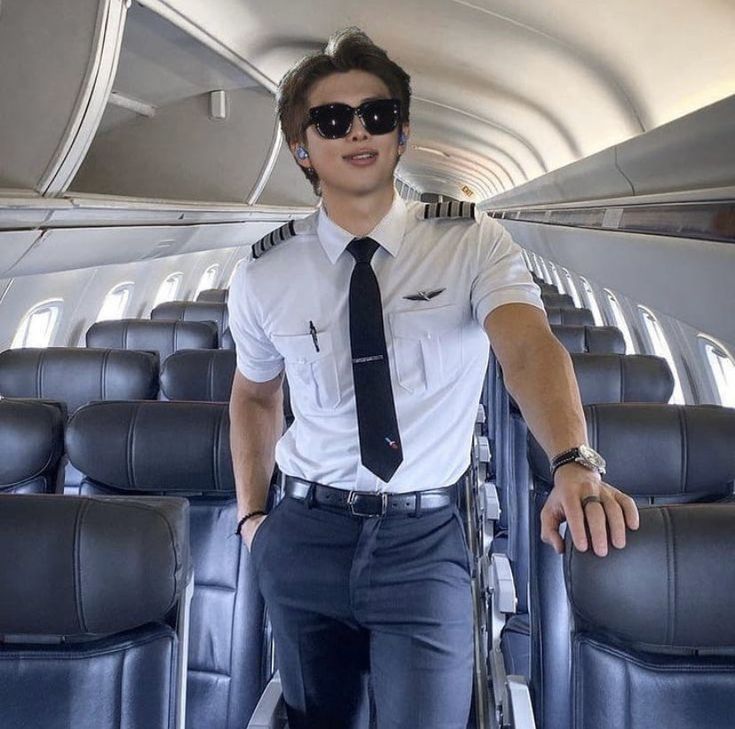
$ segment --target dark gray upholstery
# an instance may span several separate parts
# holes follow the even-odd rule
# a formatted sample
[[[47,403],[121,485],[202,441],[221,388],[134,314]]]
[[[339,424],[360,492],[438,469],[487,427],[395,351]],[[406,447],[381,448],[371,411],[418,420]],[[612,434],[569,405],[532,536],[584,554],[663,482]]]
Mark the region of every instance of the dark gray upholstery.
[[[93,403],[80,409],[69,422],[66,442],[70,459],[87,477],[82,485],[84,493],[108,493],[121,494],[150,493],[186,495],[190,499],[191,547],[195,573],[195,586],[192,604],[188,670],[187,727],[243,728],[268,678],[263,662],[265,644],[263,603],[252,572],[249,553],[234,532],[237,508],[229,442],[228,404],[224,403],[182,402]]]
[[[533,479],[531,535],[531,682],[538,729],[662,726],[691,729],[701,726],[732,726],[722,722],[721,706],[714,704],[702,715],[690,713],[689,705],[704,708],[708,701],[701,698],[703,692],[719,702],[724,696],[724,677],[728,675],[727,691],[734,692],[735,667],[725,669],[705,662],[702,675],[692,664],[691,670],[670,663],[668,657],[629,661],[620,646],[597,650],[596,638],[586,637],[570,643],[570,614],[565,590],[562,558],[540,540],[539,516],[551,487],[548,460],[535,440],[529,434],[529,450]],[[644,502],[658,505],[673,502],[714,501],[731,498],[735,471],[735,410],[716,406],[686,406],[639,404],[611,404],[585,406],[589,443],[608,459],[607,482]],[[613,694],[624,705],[632,706],[633,683],[638,680],[647,685],[631,710],[644,717],[650,710],[639,703],[642,697],[666,699],[658,708],[660,715],[654,724],[638,723],[629,718],[621,723],[600,719],[614,703]],[[717,574],[710,570],[701,573],[699,587],[686,599],[697,599],[695,610],[706,620],[706,597],[714,594],[708,578]],[[598,561],[601,570],[628,556],[611,548],[607,558]],[[595,690],[583,690],[584,701],[569,699],[583,681],[591,680]],[[655,568],[665,573],[675,560],[680,569],[688,569],[671,553]],[[655,600],[655,584],[641,588],[641,610],[648,599]],[[643,542],[640,559],[654,559],[653,552]],[[634,572],[641,576],[648,569],[637,564]],[[614,706],[609,716],[627,716]],[[669,583],[670,589],[677,590],[686,583]],[[657,694],[651,687],[658,682],[662,690]],[[635,537],[628,531],[628,541],[636,545]],[[670,617],[662,614],[658,618],[665,624]]]
[[[210,321],[215,323],[218,333],[218,342],[222,337],[223,333],[228,327],[228,308],[226,302],[200,301],[195,302],[187,301],[171,301],[160,304],[151,311],[151,320],[177,320],[193,322],[199,322]]]
[[[577,308],[552,307],[546,306],[547,317],[550,324],[572,326],[595,326],[594,318],[591,311],[587,309]]]
[[[233,350],[183,350],[172,355],[165,361],[161,375],[161,393],[169,400],[216,401],[229,401],[236,367],[236,356]]]
[[[498,454],[498,474],[504,488],[500,490],[507,513],[507,554],[511,562],[518,595],[518,614],[507,628],[503,638],[504,644],[507,636],[514,646],[503,645],[504,654],[513,654],[513,666],[526,677],[530,669],[527,660],[529,653],[528,643],[529,637],[526,631],[526,646],[521,641],[522,630],[528,628],[528,620],[521,618],[528,609],[527,593],[529,561],[529,500],[530,478],[526,444],[528,431],[525,421],[511,398],[509,430],[505,441],[508,450]],[[665,360],[652,356],[571,354],[583,404],[629,402],[666,403],[673,392],[673,378]]]
[[[156,399],[158,392],[158,357],[151,352],[55,347],[40,349],[12,349],[0,353],[0,393],[7,396],[18,397],[46,398],[65,402],[70,414],[82,405],[93,400],[124,399]]]
[[[64,423],[67,415],[63,405],[33,401],[0,398],[0,492],[11,494],[32,494],[53,493],[60,489],[63,482],[62,473],[62,459],[64,452]]]
[[[156,498],[144,500],[76,497],[57,495],[0,495],[0,577],[3,592],[0,609],[0,724],[7,728],[40,727],[47,729],[174,729],[177,720],[179,639],[172,624],[189,572],[187,503],[184,499]]]
[[[200,292],[196,298],[196,302],[215,302],[226,303],[228,299],[229,289],[225,288],[221,289],[214,288],[216,289],[206,289]]]
[[[621,331],[614,327],[574,326],[558,325],[552,324],[551,329],[553,333],[566,349],[571,353],[580,353],[584,352],[602,354],[625,354],[625,342]]]
[[[232,335],[231,331],[228,327],[224,332],[222,336],[220,344],[220,348],[228,350],[236,350],[234,339]]]
[[[577,729],[632,729],[636,727],[654,727],[731,729],[735,712],[735,631],[732,617],[735,606],[735,504],[695,504],[641,509],[639,530],[629,534],[627,547],[601,560],[573,549],[568,538],[565,559],[566,582],[572,609],[571,657],[572,725]]]
[[[171,354],[181,349],[217,349],[217,326],[211,322],[123,319],[121,320],[97,322],[90,327],[86,335],[86,346],[90,348],[110,348],[158,352],[161,363]]]
[[[576,308],[573,298],[567,294],[555,293],[546,291],[542,291],[541,294],[542,301],[545,307],[571,308],[570,309]]]

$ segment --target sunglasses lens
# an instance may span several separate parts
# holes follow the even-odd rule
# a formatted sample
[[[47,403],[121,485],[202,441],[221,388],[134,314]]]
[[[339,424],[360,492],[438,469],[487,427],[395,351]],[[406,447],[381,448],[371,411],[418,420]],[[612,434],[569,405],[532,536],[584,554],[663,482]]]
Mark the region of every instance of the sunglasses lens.
[[[390,99],[367,102],[361,106],[362,113],[361,117],[366,130],[371,134],[378,135],[385,134],[394,130],[398,124],[399,118],[399,104],[397,100]]]
[[[323,137],[329,139],[336,139],[346,136],[350,128],[353,116],[353,109],[347,105],[343,104],[330,104],[311,109],[311,117],[314,122],[318,132]]]

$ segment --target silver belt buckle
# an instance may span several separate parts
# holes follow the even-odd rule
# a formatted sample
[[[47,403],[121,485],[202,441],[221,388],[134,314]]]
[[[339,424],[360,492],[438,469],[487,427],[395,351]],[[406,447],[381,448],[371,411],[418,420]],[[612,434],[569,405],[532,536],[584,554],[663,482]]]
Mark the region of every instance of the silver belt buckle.
[[[387,492],[361,492],[353,490],[348,494],[347,504],[349,505],[352,515],[371,518],[372,517],[379,517],[384,516],[387,510],[388,498]],[[356,511],[354,505],[356,497],[363,496],[375,496],[380,495],[381,499],[381,511],[379,514]]]

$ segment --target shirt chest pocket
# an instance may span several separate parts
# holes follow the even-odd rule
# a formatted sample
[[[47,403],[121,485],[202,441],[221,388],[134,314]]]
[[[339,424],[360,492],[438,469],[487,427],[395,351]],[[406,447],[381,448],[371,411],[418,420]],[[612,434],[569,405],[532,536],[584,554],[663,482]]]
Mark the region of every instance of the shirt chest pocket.
[[[272,335],[273,344],[283,356],[292,396],[304,412],[335,408],[341,400],[342,391],[331,333],[328,331],[316,332],[316,344],[312,334],[296,335]]]
[[[462,343],[463,307],[459,305],[449,305],[440,307],[391,313],[389,316],[394,348],[398,383],[410,393],[436,389],[450,384],[459,373],[462,365]]]

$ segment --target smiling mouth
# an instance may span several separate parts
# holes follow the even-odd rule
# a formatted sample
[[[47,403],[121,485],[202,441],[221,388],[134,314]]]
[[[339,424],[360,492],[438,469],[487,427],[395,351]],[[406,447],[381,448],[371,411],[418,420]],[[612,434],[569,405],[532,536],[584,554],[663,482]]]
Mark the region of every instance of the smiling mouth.
[[[344,159],[350,161],[354,160],[359,161],[374,159],[377,155],[377,152],[364,152],[362,153],[358,153],[351,155],[344,156]]]

